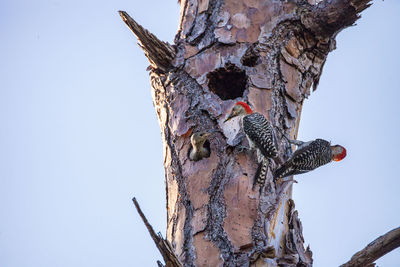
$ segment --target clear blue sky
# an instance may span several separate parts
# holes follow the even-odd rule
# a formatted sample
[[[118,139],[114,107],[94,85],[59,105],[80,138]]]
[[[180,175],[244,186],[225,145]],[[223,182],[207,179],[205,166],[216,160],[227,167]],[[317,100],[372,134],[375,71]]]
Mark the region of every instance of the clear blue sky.
[[[163,40],[172,41],[177,28],[179,9],[175,0],[133,1],[97,1],[91,0],[39,1],[1,0],[0,5],[0,194],[0,267],[153,266],[160,257],[131,202],[133,196],[137,197],[154,228],[165,234],[166,221],[164,177],[160,131],[153,108],[148,75],[145,70],[148,64],[134,37],[121,21],[117,11],[124,10]],[[316,267],[336,266],[348,260],[352,254],[380,235],[400,225],[400,181],[397,168],[400,143],[398,136],[400,120],[399,111],[400,87],[399,24],[400,2],[395,0],[378,1],[363,14],[358,26],[347,29],[337,37],[337,50],[330,54],[318,89],[305,103],[299,135],[300,139],[307,140],[321,137],[346,146],[349,152],[346,159],[297,178],[299,183],[294,186],[294,198],[303,223],[305,239],[313,251]],[[379,260],[380,266],[388,267],[400,266],[400,249]]]

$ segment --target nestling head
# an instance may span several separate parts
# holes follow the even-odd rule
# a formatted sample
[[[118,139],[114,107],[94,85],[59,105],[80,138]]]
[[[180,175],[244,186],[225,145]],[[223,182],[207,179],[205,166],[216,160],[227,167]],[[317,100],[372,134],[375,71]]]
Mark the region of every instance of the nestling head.
[[[332,160],[336,161],[340,161],[344,158],[346,157],[346,149],[343,147],[339,145],[333,145],[335,146],[331,146],[332,152],[333,155]]]
[[[226,119],[224,122],[226,122],[233,118],[237,116],[242,116],[247,115],[253,113],[253,112],[249,106],[249,105],[244,102],[240,101],[236,103],[232,109],[231,113],[230,114]]]
[[[211,134],[210,132],[196,132],[198,133],[194,133],[191,137],[191,142],[193,146],[202,145],[207,139]]]

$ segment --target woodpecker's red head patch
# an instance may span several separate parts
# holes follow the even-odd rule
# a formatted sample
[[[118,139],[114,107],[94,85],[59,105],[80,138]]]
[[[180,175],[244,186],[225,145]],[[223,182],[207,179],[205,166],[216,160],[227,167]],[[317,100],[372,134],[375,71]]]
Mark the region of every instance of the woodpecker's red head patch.
[[[249,114],[253,113],[252,109],[250,108],[248,104],[242,101],[237,102],[235,105],[238,106],[238,105],[242,106],[245,110],[247,114]]]
[[[224,122],[226,122],[235,117],[240,116],[244,116],[253,113],[253,112],[249,106],[244,102],[240,101],[236,103],[232,109],[231,112]]]
[[[335,161],[340,161],[346,157],[347,153],[346,149],[343,147],[339,145],[334,145],[336,146],[332,146],[333,158],[331,158]]]

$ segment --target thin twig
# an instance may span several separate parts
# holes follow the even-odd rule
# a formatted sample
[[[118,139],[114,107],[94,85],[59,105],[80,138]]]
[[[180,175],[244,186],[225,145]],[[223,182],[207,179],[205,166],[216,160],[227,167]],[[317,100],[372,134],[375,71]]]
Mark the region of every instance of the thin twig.
[[[168,267],[181,267],[183,266],[178,259],[174,253],[172,248],[168,241],[164,239],[160,233],[157,235],[154,230],[150,223],[148,221],[141,209],[135,197],[132,200],[135,206],[137,211],[142,219],[145,225],[149,232],[149,233],[158,249],[163,257],[166,264],[165,266]],[[163,266],[161,262],[158,261],[157,263],[159,266]]]
[[[132,200],[135,206],[137,211],[142,219],[145,225],[148,230],[150,235],[155,243],[157,243],[156,244],[158,248],[159,238],[156,234],[153,228],[148,221],[141,209],[135,197]]]

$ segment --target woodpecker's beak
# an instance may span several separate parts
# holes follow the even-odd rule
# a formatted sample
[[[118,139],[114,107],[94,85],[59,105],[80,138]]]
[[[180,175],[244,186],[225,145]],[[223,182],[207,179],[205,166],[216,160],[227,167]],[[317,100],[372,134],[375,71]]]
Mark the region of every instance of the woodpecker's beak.
[[[224,121],[224,123],[228,121],[236,116],[235,114],[231,113]]]
[[[208,138],[211,134],[211,132],[206,132],[202,135],[206,138]]]

